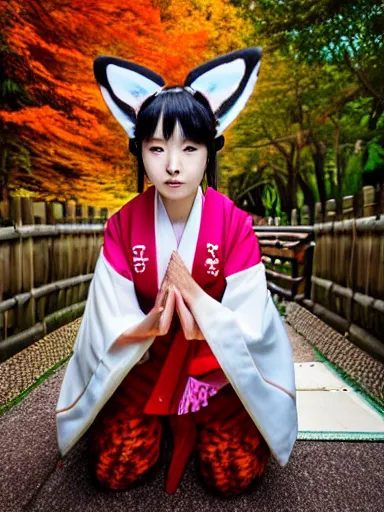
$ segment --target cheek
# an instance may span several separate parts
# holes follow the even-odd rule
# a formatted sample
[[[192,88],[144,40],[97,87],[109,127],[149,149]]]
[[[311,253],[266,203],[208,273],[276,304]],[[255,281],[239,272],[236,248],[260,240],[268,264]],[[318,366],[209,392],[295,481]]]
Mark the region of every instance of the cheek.
[[[205,154],[199,155],[199,158],[197,162],[196,163],[196,169],[198,169],[200,174],[203,176],[205,172],[207,165],[207,153]]]
[[[160,163],[156,157],[150,153],[150,154],[143,152],[142,154],[142,158],[145,170],[147,174],[150,179],[156,176],[156,175],[160,169]]]

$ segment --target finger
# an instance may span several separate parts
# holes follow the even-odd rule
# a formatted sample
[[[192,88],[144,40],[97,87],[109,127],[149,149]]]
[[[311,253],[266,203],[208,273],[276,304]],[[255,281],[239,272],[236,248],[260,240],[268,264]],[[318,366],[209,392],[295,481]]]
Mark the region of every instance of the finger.
[[[193,326],[193,318],[190,312],[186,306],[179,290],[175,290],[176,298],[176,307],[177,311],[183,331],[185,336],[188,337],[190,333]]]
[[[177,282],[179,273],[177,268],[176,266],[176,269],[174,265],[170,265],[170,266],[168,269],[168,279],[169,285],[177,286]]]
[[[172,265],[172,267],[178,267],[182,266],[185,267],[185,265],[183,261],[177,251],[173,251],[170,262]]]
[[[164,278],[160,289],[158,293],[156,298],[155,305],[156,307],[160,307],[165,306],[166,300],[168,293],[169,283],[168,278]]]
[[[181,302],[183,302],[180,292],[177,290],[175,290],[176,308],[177,313],[179,317],[182,329],[185,335],[186,324],[185,326],[185,319],[182,310]]]
[[[173,256],[173,261],[179,265],[185,268],[186,270],[186,266],[180,255],[177,251],[174,251]]]
[[[158,308],[154,307],[145,317],[133,330],[129,335],[129,340],[132,341],[137,340],[144,339],[152,335],[155,330],[160,318],[162,312],[164,308]]]
[[[175,281],[178,279],[182,279],[187,280],[191,278],[191,275],[188,270],[186,266],[179,261],[175,259],[169,267],[168,272],[168,276],[171,283],[172,280],[174,285],[175,284],[177,288],[180,288]]]
[[[170,288],[168,295],[166,304],[163,312],[161,315],[159,322],[159,335],[165,335],[168,331],[170,327],[175,307],[175,296],[174,291]]]
[[[176,259],[175,258],[172,253],[172,255],[168,264],[166,273],[168,276],[169,278],[169,274],[173,271],[173,272],[178,270],[177,269],[179,266]]]

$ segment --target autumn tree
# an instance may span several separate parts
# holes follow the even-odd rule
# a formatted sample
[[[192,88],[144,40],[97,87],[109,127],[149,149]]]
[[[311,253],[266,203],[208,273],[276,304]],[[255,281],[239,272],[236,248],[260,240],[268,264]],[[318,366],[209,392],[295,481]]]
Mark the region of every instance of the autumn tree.
[[[128,153],[126,135],[110,114],[102,99],[92,73],[92,61],[99,54],[116,55],[149,67],[164,77],[168,84],[179,83],[185,78],[192,67],[213,56],[216,51],[229,51],[242,45],[238,34],[229,36],[221,33],[224,25],[241,27],[242,19],[236,17],[235,8],[225,1],[210,2],[172,2],[164,8],[149,0],[120,2],[116,0],[87,2],[79,0],[32,0],[28,2],[12,0],[1,5],[2,37],[0,69],[3,94],[0,115],[3,138],[1,144],[6,179],[2,181],[4,187],[16,188],[21,185],[33,191],[41,198],[62,200],[73,198],[93,205],[118,207],[136,192],[136,162]],[[19,139],[16,145],[8,146],[6,132]],[[190,9],[190,15],[182,20],[182,7]],[[26,172],[28,154],[31,173]]]

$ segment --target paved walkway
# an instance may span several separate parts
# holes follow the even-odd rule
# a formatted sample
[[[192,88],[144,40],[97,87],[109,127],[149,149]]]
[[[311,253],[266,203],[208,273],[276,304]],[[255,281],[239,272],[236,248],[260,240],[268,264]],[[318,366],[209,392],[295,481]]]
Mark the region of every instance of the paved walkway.
[[[87,435],[82,439],[62,462],[57,451],[54,411],[65,367],[61,367],[17,405],[0,417],[1,450],[0,455],[0,510],[9,512],[30,511],[121,511],[197,511],[320,512],[379,512],[383,501],[384,461],[384,443],[364,442],[327,442],[297,441],[289,465],[282,469],[271,461],[263,478],[251,492],[233,500],[225,501],[207,493],[198,480],[191,460],[177,494],[170,496],[164,492],[164,471],[159,472],[153,481],[128,492],[102,492],[95,489],[89,477],[87,466]],[[291,328],[287,326],[297,362],[316,360],[316,356],[306,341]]]

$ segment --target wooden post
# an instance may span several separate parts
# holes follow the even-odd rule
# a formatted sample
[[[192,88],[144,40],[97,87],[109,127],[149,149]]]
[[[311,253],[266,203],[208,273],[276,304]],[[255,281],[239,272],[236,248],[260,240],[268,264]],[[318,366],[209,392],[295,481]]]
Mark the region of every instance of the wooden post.
[[[79,224],[87,223],[88,221],[88,206],[79,204],[77,204],[76,207],[76,222],[81,223]]]
[[[22,272],[22,246],[21,239],[16,239],[11,243],[10,250],[10,288],[11,296],[14,296],[22,292],[23,279]],[[22,225],[21,197],[10,197],[10,217],[17,227]],[[6,317],[5,321],[11,329],[12,333],[17,332],[19,325],[17,308],[13,308]]]
[[[47,223],[49,224],[53,224],[62,223],[64,218],[63,211],[63,206],[61,203],[55,202],[50,202],[48,203],[47,204]]]
[[[72,200],[68,200],[65,204],[65,222],[68,223],[75,223],[76,219],[76,201]]]
[[[373,216],[375,213],[375,188],[372,186],[367,186],[363,187],[363,215],[366,216]]]
[[[11,197],[10,206],[10,215],[13,222],[17,225],[21,225],[22,223],[21,199],[20,197],[19,197]]]
[[[33,208],[33,202],[31,198],[27,197],[21,197],[20,200],[20,204],[22,220],[22,224],[25,225],[33,225],[34,223]]]
[[[292,209],[291,214],[291,225],[293,226],[297,226],[298,224],[297,213],[297,209]]]
[[[10,205],[8,201],[0,201],[0,226],[2,225],[6,225],[8,220],[10,220]]]
[[[377,208],[376,213],[379,214],[384,214],[384,184],[383,184],[378,188],[376,198]]]
[[[342,199],[342,220],[344,220],[349,219],[354,217],[354,198],[351,194],[350,196],[344,196]]]
[[[30,292],[34,287],[34,240],[32,236],[21,240],[22,248],[22,288],[23,292]],[[25,330],[35,325],[36,311],[36,302],[34,297],[32,297],[24,304],[18,304],[18,326],[21,330]],[[21,208],[23,225],[34,225],[33,203],[32,199],[27,197],[21,197]]]
[[[36,288],[49,283],[49,279],[54,279],[52,270],[54,267],[54,260],[52,248],[52,237],[48,236],[34,238],[34,252],[35,256],[34,263],[34,287]],[[36,299],[36,321],[42,323],[43,323],[46,315],[50,313],[49,309],[50,297],[45,295]],[[40,203],[44,205],[44,209],[46,210],[46,203]]]
[[[94,207],[94,213],[93,222],[96,223],[100,223],[102,221],[101,218],[101,208],[97,207]]]
[[[335,199],[331,199],[327,201],[326,202],[326,216],[325,221],[328,222],[332,222],[336,220],[336,201]]]
[[[109,218],[109,212],[107,208],[101,208],[100,211],[101,221],[104,222]]]
[[[355,194],[354,199],[354,213],[356,218],[359,218],[364,216],[363,202],[363,191],[358,192],[360,193]]]
[[[47,218],[46,203],[44,202],[33,202],[33,209],[34,223],[37,224],[47,224]]]
[[[100,211],[101,210],[97,208],[92,206],[88,206],[88,222],[93,224],[98,222],[97,218],[99,217],[98,211]]]
[[[323,222],[322,206],[321,202],[316,202],[315,205],[315,223],[318,224],[322,222]]]
[[[305,225],[306,226],[310,224],[310,210],[308,205],[303,205],[301,212],[301,225]]]

